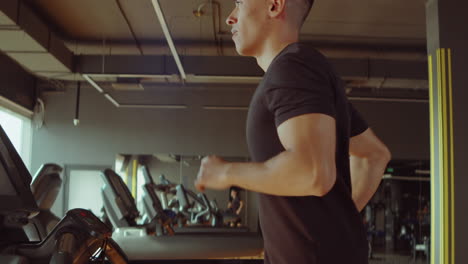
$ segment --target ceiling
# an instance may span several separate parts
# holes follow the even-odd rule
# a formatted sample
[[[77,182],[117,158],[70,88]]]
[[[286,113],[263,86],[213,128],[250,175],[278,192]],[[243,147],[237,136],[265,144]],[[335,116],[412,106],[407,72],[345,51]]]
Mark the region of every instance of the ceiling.
[[[150,0],[35,0],[30,2],[34,7],[60,34],[69,43],[68,47],[74,52],[83,54],[96,53],[96,49],[77,49],[82,44],[101,46],[101,53],[104,45],[127,44],[134,47],[127,54],[138,53],[137,43],[142,44],[143,54],[154,54],[161,53],[151,48],[153,45],[165,45],[165,38]],[[306,41],[331,42],[343,45],[359,43],[364,44],[374,44],[389,46],[425,46],[425,0],[363,0],[359,1],[341,0],[317,0],[302,30],[301,39]],[[233,0],[159,0],[174,42],[183,46],[202,44],[207,45],[216,45],[216,38],[222,39],[227,46],[232,46],[230,28],[224,22],[234,6]],[[188,49],[191,54],[202,55],[198,49]],[[196,10],[201,10],[202,16],[193,15]]]
[[[104,92],[118,98],[120,92],[113,83],[119,82],[122,76],[132,76],[130,83],[145,81],[137,90],[144,96],[144,87],[168,83],[172,85],[182,82],[180,67],[176,69],[173,56],[151,0],[23,0],[3,0],[0,4],[0,37],[5,40],[0,43],[0,49],[36,75],[49,80],[84,80],[80,74],[92,74],[95,82],[103,88]],[[345,79],[351,91],[359,96],[376,95],[427,99],[426,54],[425,0],[363,0],[359,1],[339,0],[317,0],[302,30],[300,40],[312,43],[327,56],[336,59],[336,66]],[[233,0],[158,0],[177,52],[188,72],[185,81],[197,85],[205,83],[226,83],[230,85],[255,85],[261,76],[247,59],[238,64],[237,54],[232,43],[230,29],[224,22],[234,6]],[[233,62],[239,67],[220,73],[218,67]],[[408,66],[413,74],[404,74],[399,60],[415,66]],[[212,65],[197,77],[198,66],[208,62]],[[137,65],[149,65],[145,69]],[[82,69],[94,69],[89,73]],[[356,69],[363,70],[356,74]]]

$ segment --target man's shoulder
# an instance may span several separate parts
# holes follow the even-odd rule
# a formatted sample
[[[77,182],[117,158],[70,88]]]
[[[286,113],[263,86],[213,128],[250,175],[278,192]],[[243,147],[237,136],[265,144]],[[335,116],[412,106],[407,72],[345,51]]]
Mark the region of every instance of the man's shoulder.
[[[303,43],[294,43],[287,46],[274,60],[268,71],[273,72],[273,76],[278,71],[282,72],[299,71],[303,70],[307,71],[320,72],[329,72],[332,68],[327,58],[320,52],[316,49],[310,45]]]
[[[327,58],[319,51],[312,46],[308,44],[298,42],[300,43],[294,43],[289,45],[278,55],[277,60],[283,62],[289,60],[295,60],[305,62],[309,64],[328,64]]]
[[[276,82],[280,80],[289,80],[293,79],[299,81],[302,79],[308,79],[312,78],[319,79],[328,79],[335,74],[334,73],[333,69],[324,55],[310,45],[299,43],[294,43],[287,46],[273,61],[265,76],[266,83],[272,81]]]

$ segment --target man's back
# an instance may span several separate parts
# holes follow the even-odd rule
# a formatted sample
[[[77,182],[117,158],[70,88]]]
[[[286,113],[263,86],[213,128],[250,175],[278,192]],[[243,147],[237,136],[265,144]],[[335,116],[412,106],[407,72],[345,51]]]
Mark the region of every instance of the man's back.
[[[277,127],[290,118],[306,114],[314,113],[327,114],[336,120],[336,160],[337,180],[331,191],[323,197],[307,196],[286,197],[260,194],[260,220],[265,242],[266,263],[367,263],[367,245],[365,233],[359,214],[351,198],[351,190],[348,153],[350,130],[348,104],[341,82],[325,58],[318,52],[302,44],[294,43],[286,47],[273,61],[256,91],[251,103],[247,124],[247,138],[251,157],[256,162],[263,162],[285,151],[277,133]],[[363,126],[359,123],[352,125]],[[284,185],[288,185],[287,180]]]

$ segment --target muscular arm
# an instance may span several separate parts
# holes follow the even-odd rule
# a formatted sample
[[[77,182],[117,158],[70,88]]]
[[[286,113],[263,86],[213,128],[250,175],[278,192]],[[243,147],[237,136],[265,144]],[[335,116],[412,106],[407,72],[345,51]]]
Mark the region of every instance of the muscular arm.
[[[391,157],[390,153],[386,146],[380,141],[370,128],[362,133],[350,139],[350,145],[349,149],[350,157],[351,181],[352,185],[352,197],[358,210],[361,211],[372,197],[376,191],[381,181],[385,168]]]
[[[336,179],[335,152],[335,121],[332,117],[322,114],[306,114],[289,119],[281,124],[277,129],[280,140],[285,150],[271,159],[261,163],[228,163],[214,157],[205,158],[202,162],[201,168],[197,178],[196,187],[202,191],[205,187],[219,189],[223,189],[233,185],[253,191],[275,195],[288,196],[323,196],[330,191],[334,184]]]

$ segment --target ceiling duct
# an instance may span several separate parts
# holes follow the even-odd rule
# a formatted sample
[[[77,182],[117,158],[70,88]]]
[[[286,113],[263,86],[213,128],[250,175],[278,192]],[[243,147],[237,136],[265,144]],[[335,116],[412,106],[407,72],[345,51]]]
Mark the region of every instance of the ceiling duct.
[[[306,42],[317,49],[329,58],[358,58],[381,59],[388,59],[410,61],[414,60],[419,61],[423,61],[427,60],[427,54],[423,47],[422,49],[399,47],[400,46],[384,48],[376,46],[354,45],[347,45],[342,43],[322,44],[314,42]],[[112,54],[115,55],[139,55],[138,49],[135,48],[135,43],[128,41],[115,41],[107,43],[104,47],[101,41],[78,41],[66,40],[65,45],[74,50],[77,55],[83,54],[90,55]],[[223,42],[222,48],[210,42],[187,40],[177,40],[177,46],[178,50],[183,50],[183,55],[194,56],[199,56],[202,49],[204,56],[218,56],[218,48],[222,49],[222,54],[228,56],[237,56],[238,54],[232,41]],[[146,55],[173,55],[170,49],[168,53],[166,41],[146,39],[141,41]]]
[[[118,91],[144,91],[143,85],[139,82],[142,81],[138,78],[126,78],[118,77],[116,81],[116,82],[111,83],[112,88]]]
[[[53,32],[50,28],[24,1],[14,0],[1,0],[0,5],[0,43],[0,50],[16,61],[26,69],[40,76],[50,77],[51,76],[71,73],[73,68],[73,55],[63,43],[57,34]]]

